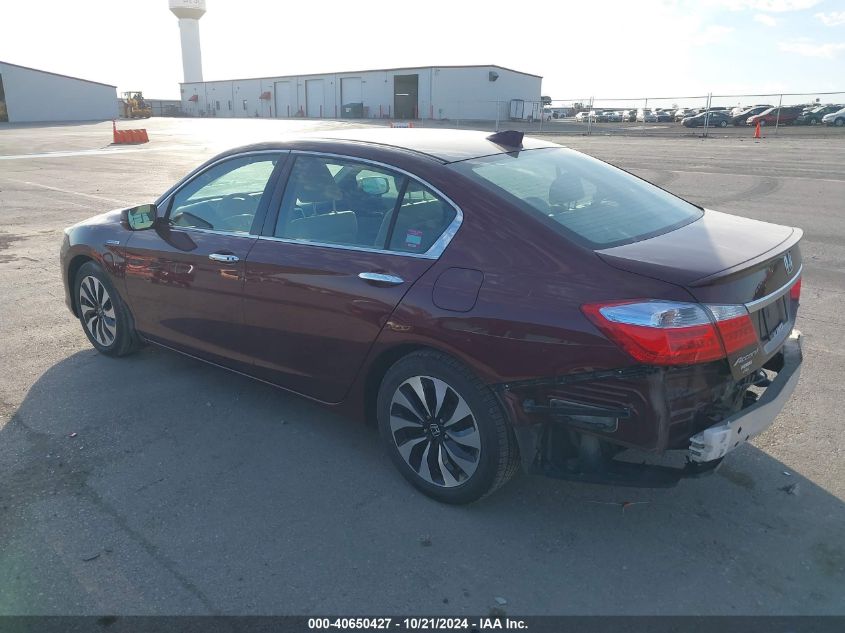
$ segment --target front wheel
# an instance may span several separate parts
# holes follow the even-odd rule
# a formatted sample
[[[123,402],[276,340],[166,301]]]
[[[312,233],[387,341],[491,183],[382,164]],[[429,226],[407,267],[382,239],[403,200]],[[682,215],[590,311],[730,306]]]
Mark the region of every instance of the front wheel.
[[[425,494],[439,501],[455,504],[470,503],[496,490],[512,477],[519,464],[518,449],[505,415],[493,392],[466,367],[454,359],[438,352],[427,350],[413,353],[399,360],[386,374],[379,389],[377,408],[380,433],[385,446],[395,465],[410,483]]]
[[[97,263],[89,261],[81,266],[74,279],[74,294],[78,315],[84,331],[90,342],[99,352],[111,356],[122,356],[137,350],[140,340],[135,332],[129,312],[104,270]]]

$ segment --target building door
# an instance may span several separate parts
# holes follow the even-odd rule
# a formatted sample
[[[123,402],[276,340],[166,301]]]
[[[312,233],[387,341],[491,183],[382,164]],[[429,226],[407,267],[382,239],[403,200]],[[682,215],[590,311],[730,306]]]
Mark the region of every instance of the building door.
[[[296,107],[292,92],[291,81],[274,82],[274,88],[275,110],[277,118],[286,118],[296,115]]]
[[[362,78],[358,77],[349,77],[347,78],[341,78],[341,118],[363,118]]]
[[[313,80],[306,80],[306,116],[312,118],[321,118],[325,115],[323,111],[323,107],[325,99],[324,84],[324,80],[319,79]]]
[[[419,76],[415,74],[413,75],[398,75],[394,76],[394,118],[401,119],[414,119],[418,117],[418,84]]]

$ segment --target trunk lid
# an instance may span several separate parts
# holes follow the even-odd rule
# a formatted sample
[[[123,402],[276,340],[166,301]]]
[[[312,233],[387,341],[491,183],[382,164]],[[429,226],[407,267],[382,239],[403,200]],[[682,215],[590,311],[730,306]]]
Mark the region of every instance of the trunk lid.
[[[734,376],[740,378],[759,368],[778,351],[794,325],[798,302],[790,297],[790,290],[799,277],[802,267],[799,242],[803,234],[800,229],[772,224],[709,210],[699,220],[674,231],[634,243],[597,251],[598,255],[609,264],[620,269],[683,286],[698,302],[710,304],[743,304],[747,307],[758,338],[757,345],[742,350],[728,358]]]

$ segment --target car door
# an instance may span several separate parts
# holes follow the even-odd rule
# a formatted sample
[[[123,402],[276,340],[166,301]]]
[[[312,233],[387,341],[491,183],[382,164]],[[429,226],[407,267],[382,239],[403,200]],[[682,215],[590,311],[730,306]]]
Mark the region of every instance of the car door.
[[[126,292],[137,328],[145,337],[206,359],[244,369],[251,367],[252,361],[242,350],[242,295],[245,259],[256,241],[272,191],[287,152],[274,151],[242,154],[226,158],[207,167],[182,184],[160,204],[158,221],[152,230],[133,232],[126,246]]]
[[[262,379],[325,402],[342,401],[374,341],[407,290],[435,261],[462,220],[459,211],[445,196],[401,171],[352,159],[294,152],[283,195],[279,195],[278,212],[269,214],[261,235],[247,257],[244,292],[244,312],[250,352],[255,358],[255,374]],[[360,221],[378,212],[382,210],[378,223]]]

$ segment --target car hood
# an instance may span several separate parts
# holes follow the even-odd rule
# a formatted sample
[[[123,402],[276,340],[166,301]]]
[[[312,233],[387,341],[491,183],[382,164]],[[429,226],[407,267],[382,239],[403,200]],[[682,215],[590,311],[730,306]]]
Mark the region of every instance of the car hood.
[[[609,264],[617,268],[685,286],[695,285],[697,281],[730,271],[758,259],[764,259],[793,236],[795,228],[758,221],[706,209],[704,215],[698,220],[679,229],[648,239],[625,245],[597,251],[598,255]]]
[[[116,209],[87,218],[67,228],[69,229],[67,230],[82,226],[86,226],[106,224],[120,224],[122,213],[125,209]]]

